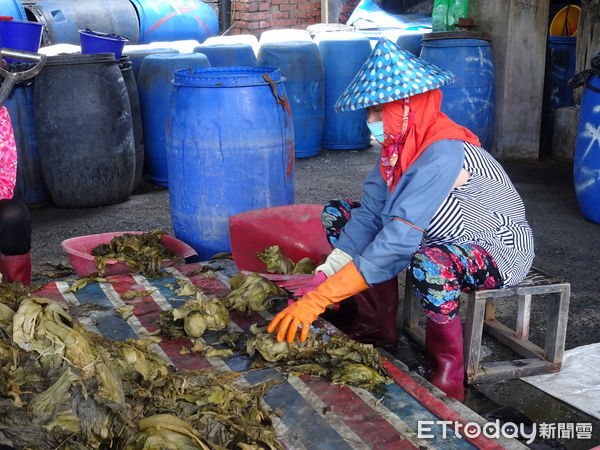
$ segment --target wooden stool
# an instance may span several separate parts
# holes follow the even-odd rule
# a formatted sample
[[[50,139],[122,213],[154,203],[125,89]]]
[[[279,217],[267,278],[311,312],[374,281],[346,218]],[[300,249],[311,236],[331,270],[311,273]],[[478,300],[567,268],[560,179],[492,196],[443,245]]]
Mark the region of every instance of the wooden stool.
[[[490,382],[513,378],[556,372],[560,370],[564,353],[570,296],[570,285],[533,267],[523,282],[516,286],[504,289],[478,290],[463,294],[468,297],[467,314],[464,336],[464,344],[465,366],[468,383]],[[423,328],[419,327],[419,319],[423,313],[407,273],[407,280],[405,284],[403,329],[405,334],[424,347],[425,343],[425,334]],[[547,300],[547,329],[544,350],[529,340],[529,327],[532,295],[559,294]],[[485,363],[480,363],[480,353],[482,334],[484,327],[486,332],[526,359]],[[495,318],[494,300],[514,296],[518,297],[518,305],[516,330],[512,330]]]

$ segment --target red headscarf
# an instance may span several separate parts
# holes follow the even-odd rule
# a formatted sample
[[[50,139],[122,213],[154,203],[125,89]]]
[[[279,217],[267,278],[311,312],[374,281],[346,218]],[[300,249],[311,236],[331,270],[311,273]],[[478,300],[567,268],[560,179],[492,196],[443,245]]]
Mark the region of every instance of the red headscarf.
[[[384,104],[382,112],[385,136],[385,140],[382,146],[382,154],[380,164],[381,175],[392,192],[400,178],[428,146],[434,142],[445,139],[460,140],[479,146],[480,142],[477,136],[466,128],[457,124],[440,111],[442,93],[438,88],[404,99]]]

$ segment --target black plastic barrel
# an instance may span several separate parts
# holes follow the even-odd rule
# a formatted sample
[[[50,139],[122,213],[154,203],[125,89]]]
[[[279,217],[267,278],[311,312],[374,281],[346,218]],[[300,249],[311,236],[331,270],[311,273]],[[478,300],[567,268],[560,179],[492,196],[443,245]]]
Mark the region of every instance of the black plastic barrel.
[[[112,53],[80,55],[62,55],[48,58],[45,66],[36,79],[34,98],[37,134],[42,170],[48,189],[55,204],[61,207],[91,207],[121,202],[127,200],[133,188],[135,172],[135,152],[131,114],[126,86],[117,62]]]
[[[127,91],[131,113],[134,138],[135,154],[135,167],[134,188],[138,186],[142,181],[144,161],[143,127],[140,102],[136,80],[133,71],[131,61],[127,55],[119,59],[119,66],[124,79]]]

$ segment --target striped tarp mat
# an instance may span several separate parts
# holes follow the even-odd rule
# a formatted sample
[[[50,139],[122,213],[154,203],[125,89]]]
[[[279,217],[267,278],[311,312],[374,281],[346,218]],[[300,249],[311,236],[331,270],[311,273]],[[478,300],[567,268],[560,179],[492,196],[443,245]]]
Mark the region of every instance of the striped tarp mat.
[[[448,421],[466,423],[476,421],[483,424],[484,420],[457,402],[448,401],[432,391],[420,377],[408,372],[404,366],[390,355],[386,355],[386,366],[395,382],[387,386],[382,396],[359,388],[334,386],[323,379],[306,376],[285,376],[274,368],[251,371],[243,376],[243,382],[253,385],[266,380],[277,379],[284,381],[269,390],[264,398],[267,407],[273,411],[271,415],[278,435],[288,449],[395,449],[436,448],[451,449],[474,448],[520,448],[520,443],[510,440],[496,441],[482,436],[474,438],[460,438],[451,433],[443,436],[441,424],[429,425],[434,438],[420,439],[417,432],[419,421]],[[77,318],[90,330],[117,340],[142,337],[159,329],[157,322],[160,312],[183,305],[184,297],[177,297],[167,286],[179,278],[187,279],[207,294],[223,298],[229,291],[229,276],[232,270],[216,271],[217,278],[209,279],[201,275],[185,276],[203,263],[195,263],[168,269],[170,276],[151,280],[136,274],[107,277],[110,282],[92,284],[74,293],[62,294],[71,284],[60,280],[48,284],[34,294],[53,299],[67,305],[86,309],[86,314]],[[241,372],[249,369],[251,358],[236,353],[230,357],[202,357],[199,353],[179,354],[180,348],[191,346],[191,341],[185,338],[173,340],[162,336],[161,342],[154,345],[154,350],[181,370],[193,370],[217,366],[224,370]],[[231,326],[234,331],[247,330],[253,322],[263,326],[271,317],[267,314],[249,316],[235,316]],[[120,295],[133,290],[153,290],[151,295],[124,301]],[[133,315],[125,319],[115,312],[116,307],[133,305]],[[217,338],[209,333],[202,338],[210,345]]]

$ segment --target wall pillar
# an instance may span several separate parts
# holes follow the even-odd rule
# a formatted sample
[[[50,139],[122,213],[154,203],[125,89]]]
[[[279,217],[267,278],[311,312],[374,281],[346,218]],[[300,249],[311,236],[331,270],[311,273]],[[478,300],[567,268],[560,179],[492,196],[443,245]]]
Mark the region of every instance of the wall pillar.
[[[577,61],[576,74],[591,67],[591,59],[594,53],[600,49],[600,0],[582,0],[582,8],[577,37]],[[577,88],[574,93],[576,104],[580,104],[583,88]]]
[[[490,150],[498,159],[537,159],[539,155],[547,34],[550,0],[505,0],[501,1],[471,0],[470,13],[479,29],[491,33],[496,69],[496,123],[494,145]]]

